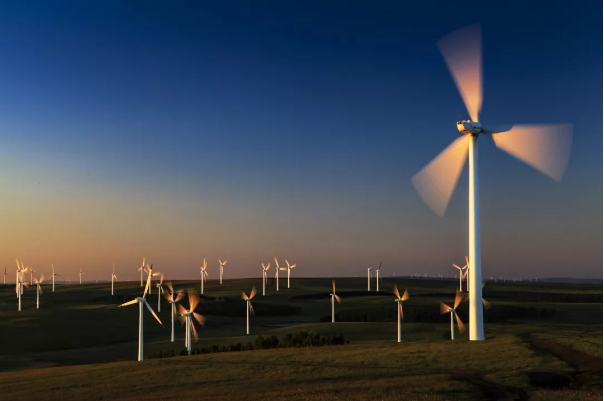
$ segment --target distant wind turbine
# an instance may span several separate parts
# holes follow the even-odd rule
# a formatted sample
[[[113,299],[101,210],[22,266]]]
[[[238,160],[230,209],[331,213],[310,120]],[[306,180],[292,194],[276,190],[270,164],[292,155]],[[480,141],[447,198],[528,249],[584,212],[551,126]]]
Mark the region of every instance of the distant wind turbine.
[[[37,272],[32,268],[30,268],[30,286],[33,285],[33,273]]]
[[[332,282],[333,292],[330,294],[332,311],[332,323],[336,322],[335,321],[335,307],[334,298],[339,304],[341,301],[340,297],[337,295],[336,294],[336,287],[335,280],[332,280]]]
[[[457,321],[458,327],[460,334],[464,332],[465,328],[463,324],[456,311],[457,308],[464,296],[464,293],[458,290],[456,291],[456,295],[453,308],[441,302],[441,314],[450,313],[451,315],[451,340],[454,340],[454,316]]]
[[[382,263],[381,261],[377,270],[376,268],[376,292],[379,292],[379,286],[381,279],[382,281],[381,272],[381,267]]]
[[[397,286],[395,284],[394,289],[394,293],[396,297],[395,301],[397,302],[398,330],[398,337],[397,337],[399,344],[401,341],[401,322],[403,318],[403,309],[402,302],[410,298],[407,289],[402,296],[399,293]]]
[[[453,264],[451,265],[459,270],[459,290],[462,291],[462,281],[465,276],[467,273],[467,271],[463,271],[468,268],[468,264],[466,262],[466,265],[462,267],[457,266],[459,265]]]
[[[50,265],[52,266],[52,276],[51,274],[52,280],[52,292],[56,291],[55,290],[55,276],[61,276],[57,274],[56,274],[54,269],[54,265]]]
[[[263,262],[262,265],[263,272],[262,270],[263,279],[262,277],[263,285],[263,296],[265,296],[265,290],[267,279],[267,271],[268,271],[270,267],[270,262],[266,267]]]
[[[82,284],[82,277],[84,274],[81,268],[80,267],[79,274],[79,284]]]
[[[254,312],[251,302],[251,299],[256,295],[256,291],[255,287],[253,287],[249,297],[243,292],[242,293],[242,299],[246,301],[246,334],[249,335],[249,326],[250,312],[253,316]]]
[[[115,273],[115,265],[113,262],[113,269],[111,277],[111,294],[113,297],[114,293],[114,280],[117,281],[118,279],[117,275]]]
[[[287,280],[288,286],[288,290],[290,287],[290,273],[291,269],[295,268],[296,266],[296,264],[290,265],[287,259],[286,258],[287,269],[286,267],[287,271],[288,281]]]
[[[160,275],[160,282],[156,285],[158,289],[158,313],[161,312],[161,296],[163,288],[163,285],[164,275],[162,272]]]
[[[227,261],[226,259],[223,263],[219,258],[220,270],[220,284],[222,285],[223,275],[224,269],[225,264],[226,266]]]
[[[40,295],[42,292],[42,290],[41,285],[44,280],[44,275],[42,274],[39,280],[36,278],[34,278],[35,283],[37,286],[37,309],[39,309],[40,301]]]
[[[141,287],[143,287],[143,273],[145,270],[145,257],[143,257],[142,265],[141,265],[137,271],[141,272],[140,273]]]
[[[171,306],[172,315],[171,316],[171,342],[174,342],[174,329],[175,317],[177,313],[176,310],[176,303],[180,301],[184,297],[184,293],[182,290],[175,292],[171,283],[172,282],[167,282],[166,285],[169,289],[169,291],[165,291],[166,297]]]
[[[367,270],[367,288],[368,292],[370,291],[371,273],[372,267],[369,267]]]
[[[186,324],[186,335],[185,339],[188,355],[191,355],[192,345],[192,336],[194,336],[196,343],[198,340],[198,334],[195,328],[194,321],[191,319],[194,317],[202,327],[205,325],[205,317],[198,313],[194,312],[200,300],[199,296],[192,291],[189,291],[189,309],[185,309],[181,304],[178,305],[181,323]]]
[[[277,258],[275,256],[274,261],[275,259],[276,269],[275,277],[276,281],[276,291],[279,291],[279,271],[281,270],[285,270],[285,268],[280,268],[279,265]]]
[[[134,300],[127,302],[118,307],[121,307],[133,304],[138,303],[139,307],[139,336],[138,357],[138,361],[142,361],[144,359],[143,354],[143,303],[156,319],[163,327],[163,324],[157,315],[150,306],[146,300],[146,296],[150,287],[151,281],[151,274],[149,274],[147,282],[143,296],[139,298],[135,298]]]
[[[4,277],[3,275],[4,283],[5,285],[6,283],[6,279],[8,276],[7,272],[7,268],[5,266],[4,273]]]
[[[457,130],[464,135],[455,140],[425,167],[412,178],[412,183],[424,201],[440,216],[444,216],[448,204],[467,159],[469,160],[469,265],[471,269],[469,280],[469,340],[484,341],[483,310],[481,306],[482,295],[480,283],[482,278],[479,213],[478,140],[481,135],[501,149],[557,181],[561,181],[569,159],[572,142],[573,129],[571,124],[555,125],[518,125],[502,127],[484,126],[479,122],[479,116],[482,106],[482,49],[481,26],[477,24],[464,27],[453,32],[440,39],[437,44],[466,106],[470,119],[457,121]]]
[[[18,285],[17,289],[18,299],[18,311],[21,311],[21,303],[23,291],[23,286],[29,287],[29,285],[25,282],[24,281],[24,274],[28,272],[29,271],[29,267],[23,267],[23,263],[21,261],[21,266],[20,268],[17,272],[17,279]],[[17,264],[19,264],[19,262],[17,259]]]
[[[207,270],[207,263],[205,258],[204,257],[204,262],[202,266],[200,267],[201,281],[201,294],[204,294],[204,284],[207,279],[208,275]]]

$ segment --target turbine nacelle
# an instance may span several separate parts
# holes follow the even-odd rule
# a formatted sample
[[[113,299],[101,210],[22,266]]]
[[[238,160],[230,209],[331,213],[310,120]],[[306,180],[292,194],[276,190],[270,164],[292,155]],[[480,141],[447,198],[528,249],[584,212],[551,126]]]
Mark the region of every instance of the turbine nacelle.
[[[482,127],[480,123],[478,122],[473,122],[470,120],[463,121],[463,120],[457,122],[457,129],[462,133],[468,135],[476,136],[482,132]]]

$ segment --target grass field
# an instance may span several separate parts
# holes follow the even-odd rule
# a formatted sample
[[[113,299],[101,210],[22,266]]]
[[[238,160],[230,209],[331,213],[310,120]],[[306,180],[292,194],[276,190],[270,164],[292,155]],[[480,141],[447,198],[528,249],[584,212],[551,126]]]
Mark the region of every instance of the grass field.
[[[455,341],[448,340],[449,318],[446,314],[435,321],[403,322],[402,343],[396,343],[397,325],[393,321],[320,323],[331,315],[330,278],[292,279],[292,290],[283,279],[278,293],[270,286],[266,298],[261,295],[261,279],[226,280],[222,286],[212,280],[206,283],[206,295],[219,298],[208,303],[223,303],[240,312],[240,316],[206,315],[207,323],[199,332],[198,348],[253,342],[258,335],[281,337],[288,333],[306,331],[328,336],[341,333],[349,343],[335,346],[265,349],[148,359],[162,351],[173,350],[178,354],[184,347],[184,329],[177,322],[175,343],[170,343],[170,310],[164,298],[160,315],[165,327],[161,326],[144,310],[145,361],[136,363],[138,336],[138,309],[136,305],[117,309],[122,299],[129,300],[143,293],[139,282],[118,282],[114,298],[110,294],[110,283],[58,285],[55,292],[45,285],[40,310],[35,309],[35,289],[25,289],[22,312],[18,312],[14,286],[8,285],[0,288],[0,400],[62,399],[115,400],[164,400],[176,397],[192,399],[223,400],[253,398],[261,400],[473,400],[477,399],[602,400],[602,287],[595,285],[570,285],[547,283],[487,283],[483,295],[497,308],[519,306],[556,311],[547,317],[508,318],[506,322],[485,324],[486,342],[469,342],[466,334],[456,333]],[[453,303],[456,285],[454,281],[385,279],[380,287],[383,293],[366,294],[366,278],[338,278],[337,289],[343,301],[335,310],[396,308],[392,288],[395,282],[401,291],[407,288],[412,296],[404,304],[405,309],[421,308],[438,310],[440,302]],[[245,303],[239,299],[241,291],[248,293],[254,284],[260,291],[252,303],[259,312],[264,304],[298,306],[299,313],[288,315],[258,315],[251,318],[250,336],[245,336]],[[174,282],[175,288],[199,288],[199,282]],[[158,293],[155,288],[147,300],[157,310]],[[514,299],[535,299],[520,302]]]

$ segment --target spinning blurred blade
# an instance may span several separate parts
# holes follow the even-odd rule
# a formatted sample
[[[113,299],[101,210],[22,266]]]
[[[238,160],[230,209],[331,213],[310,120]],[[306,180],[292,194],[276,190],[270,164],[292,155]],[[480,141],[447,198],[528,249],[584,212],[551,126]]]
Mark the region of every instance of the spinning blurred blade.
[[[159,323],[163,326],[163,324],[155,312],[145,300],[144,302],[145,304],[148,309],[153,315]]]
[[[454,300],[454,305],[453,309],[456,309],[461,301],[462,301],[464,297],[464,293],[458,290],[456,292],[455,302]]]
[[[186,317],[182,315],[187,312],[185,308],[181,305],[179,303],[178,308],[178,318],[182,326],[185,323],[186,319]]]
[[[443,217],[450,199],[467,159],[469,138],[465,135],[458,138],[454,141],[434,159],[412,178],[413,186],[423,199],[437,215]]]
[[[121,307],[137,303],[138,301],[139,300],[135,299],[134,300],[127,302],[121,305],[118,306]]]
[[[255,287],[253,287],[251,293],[249,297],[249,299],[251,299],[255,296],[257,292]]]
[[[454,80],[459,92],[462,97],[471,119],[475,122],[479,121],[479,114],[481,110],[482,102],[482,58],[481,27],[479,23],[461,28],[448,34],[437,42],[438,47]]]
[[[333,293],[335,294],[335,290],[336,286],[335,284],[335,280],[332,280]]]
[[[198,313],[193,313],[193,315],[200,325],[203,326],[205,325],[205,322],[206,320],[204,316]]]
[[[190,309],[189,309],[191,312],[194,311],[197,306],[199,302],[199,297],[192,291],[190,291],[188,295],[189,295],[189,301]]]
[[[401,297],[398,290],[397,286],[395,284],[394,289],[394,293],[399,300]]]
[[[184,296],[185,295],[183,290],[181,289],[180,289],[177,294],[175,301],[176,302],[180,301]]]
[[[455,317],[457,321],[459,332],[462,333],[465,331],[465,327],[461,320],[457,314],[458,313],[455,313]]]
[[[405,290],[405,291],[402,297],[401,298],[402,301],[404,301],[408,299],[409,299],[409,295],[408,290]]]
[[[572,124],[562,124],[558,125],[514,125],[510,131],[492,134],[492,137],[497,147],[503,150],[541,172],[559,182],[561,181],[568,163],[572,146],[573,128]]]
[[[191,320],[190,326],[193,333],[193,335],[196,343],[199,339],[198,334],[196,329],[195,326]]]
[[[254,310],[252,306],[251,302],[248,302],[251,315],[254,315]]]
[[[399,308],[397,309],[399,309],[399,313],[401,317],[401,321],[402,320],[404,316],[403,314],[403,310],[402,303],[400,302],[398,303]]]
[[[491,304],[487,301],[484,299],[482,299],[483,304],[485,308],[486,310],[487,308],[487,310],[491,308]]]
[[[335,294],[334,295],[335,298],[338,303],[341,303],[341,300],[339,296]]]
[[[441,314],[449,313],[450,311],[451,307],[443,303],[441,303]]]

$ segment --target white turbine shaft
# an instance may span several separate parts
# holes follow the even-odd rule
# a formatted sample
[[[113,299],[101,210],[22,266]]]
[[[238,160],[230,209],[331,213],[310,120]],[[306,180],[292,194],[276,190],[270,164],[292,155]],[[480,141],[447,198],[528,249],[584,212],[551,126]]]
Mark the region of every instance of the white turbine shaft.
[[[40,292],[40,284],[37,284],[37,309],[39,309]]]
[[[145,301],[141,301],[139,297],[139,302],[138,300],[139,306],[139,342],[138,357],[138,361],[142,361],[144,357],[143,356],[143,302]]]
[[[279,291],[279,271],[280,269],[278,265],[277,264],[276,275],[276,291]]]
[[[371,272],[371,268],[369,268],[367,272],[367,289],[369,293],[370,290],[370,286]]]
[[[335,306],[334,302],[335,294],[332,294],[331,297],[332,315],[332,323],[336,322],[335,321]]]
[[[20,287],[18,291],[18,311],[21,311],[21,292],[22,284],[20,279],[19,282],[19,287]]]
[[[222,286],[223,270],[223,266],[221,263],[220,268],[220,283]]]
[[[401,323],[400,304],[401,300],[397,300],[398,303],[397,306],[398,326],[398,341],[400,344],[401,340]]]
[[[288,263],[287,275],[288,273],[288,290],[290,287],[290,271],[291,269]]]
[[[462,291],[462,279],[463,273],[462,275],[462,270],[460,270],[459,279],[460,291]]]
[[[161,284],[158,288],[158,313],[161,312]]]
[[[451,316],[451,340],[454,340],[454,313],[452,310],[450,314]]]
[[[113,297],[114,293],[114,275],[112,272],[111,283],[111,294]]]
[[[379,280],[380,270],[378,270],[380,269],[376,270],[376,292],[379,292]]]
[[[472,273],[469,278],[469,323],[470,329],[469,338],[471,341],[484,340],[483,314],[481,276],[481,260],[480,237],[478,186],[478,140],[477,136],[471,136],[469,143],[469,258],[468,269],[472,268]]]
[[[249,304],[250,300],[247,300],[246,305],[246,334],[249,335],[249,311],[250,313]]]
[[[265,296],[265,292],[266,276],[266,271],[263,269],[263,296]]]
[[[174,301],[170,301],[171,305],[171,342],[174,342],[174,320],[175,318],[174,313],[175,305]]]

